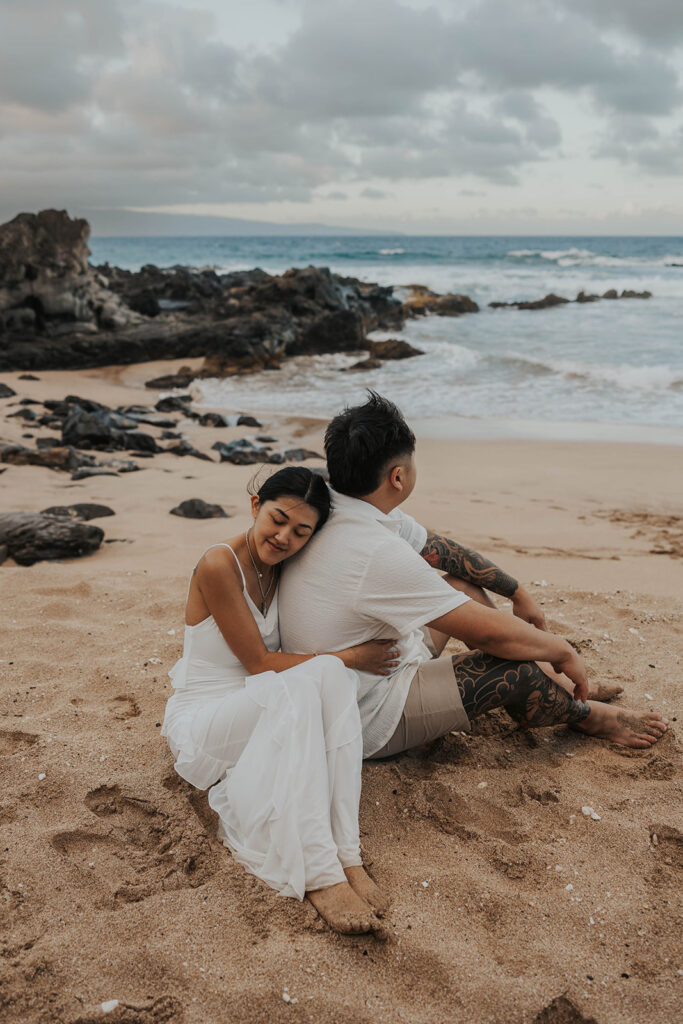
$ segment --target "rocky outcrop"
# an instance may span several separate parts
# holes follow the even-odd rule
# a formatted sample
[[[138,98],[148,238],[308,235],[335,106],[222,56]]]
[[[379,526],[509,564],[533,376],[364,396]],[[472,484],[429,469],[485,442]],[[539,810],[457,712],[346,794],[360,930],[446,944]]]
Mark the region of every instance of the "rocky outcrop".
[[[368,349],[367,332],[378,329],[401,329],[406,318],[431,313],[450,317],[477,311],[477,304],[464,295],[439,295],[421,286],[413,286],[405,303],[397,299],[392,288],[344,277],[319,267],[294,268],[278,276],[257,270],[224,274],[180,266],[164,269],[149,265],[135,272],[105,265],[96,268],[88,265],[88,222],[72,219],[63,211],[48,210],[36,215],[22,214],[0,228],[0,370],[74,368],[133,363],[168,358],[205,357],[203,369],[168,382],[155,381],[151,386],[185,386],[196,376],[225,376],[279,368],[283,359],[298,355],[335,353]]]
[[[142,319],[108,289],[100,277],[88,264],[89,249],[87,245],[90,229],[86,220],[70,218],[65,211],[45,210],[38,214],[22,213],[0,228],[0,333],[17,332],[54,337],[76,331],[94,333],[102,329],[128,327]]]
[[[414,317],[427,315],[452,316],[457,316],[468,313],[474,313],[479,311],[479,306],[469,296],[458,294],[450,294],[441,295],[434,292],[425,286],[414,284],[406,287],[407,296],[403,302],[403,309],[406,317]]]
[[[46,515],[59,516],[84,521],[88,521],[92,519],[112,516],[116,513],[108,506],[92,503],[76,503],[68,506],[52,506],[41,511],[41,515]]]
[[[522,310],[536,310],[571,304],[571,300],[550,293],[541,299],[532,301],[506,302],[490,302],[489,307],[494,309],[503,308],[512,308]],[[612,300],[630,298],[647,299],[651,297],[652,293],[648,291],[638,292],[630,290],[623,290],[620,295],[616,289],[609,289],[601,296],[594,294],[588,294],[583,291],[578,293],[574,302],[580,304],[585,304],[595,302],[604,299]]]
[[[513,308],[523,310],[538,310],[568,304],[571,300],[564,298],[553,293],[549,293],[541,299],[532,301],[508,302],[490,302],[489,307],[494,309],[503,308]]]
[[[381,360],[400,360],[416,356],[423,355],[424,351],[414,347],[404,340],[392,338],[382,341],[370,341],[370,347],[371,357]]]
[[[0,513],[0,547],[20,565],[28,566],[38,561],[80,557],[93,553],[102,543],[104,532],[99,527],[91,526],[64,516],[25,512]]]

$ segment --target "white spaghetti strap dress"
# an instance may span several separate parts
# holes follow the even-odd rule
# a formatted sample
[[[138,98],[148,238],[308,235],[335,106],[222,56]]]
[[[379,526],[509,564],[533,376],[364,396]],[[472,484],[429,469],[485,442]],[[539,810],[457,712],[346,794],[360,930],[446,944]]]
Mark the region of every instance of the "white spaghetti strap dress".
[[[195,626],[185,626],[183,656],[169,673],[175,691],[167,704],[162,731],[175,758],[176,772],[197,788],[209,789],[209,804],[219,816],[218,834],[241,864],[282,894],[303,899],[305,892],[345,881],[344,867],[361,864],[358,817],[361,784],[362,736],[357,700],[358,676],[333,655],[318,656],[288,670],[249,676],[226,642],[212,615]],[[245,597],[268,651],[279,650],[277,591],[265,617],[249,597],[242,572]]]

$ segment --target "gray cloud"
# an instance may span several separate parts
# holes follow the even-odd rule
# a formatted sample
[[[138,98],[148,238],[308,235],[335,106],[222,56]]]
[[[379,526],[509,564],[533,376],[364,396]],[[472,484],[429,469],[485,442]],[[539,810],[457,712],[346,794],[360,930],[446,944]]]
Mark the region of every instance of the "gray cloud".
[[[552,158],[562,141],[561,126],[542,104],[543,89],[587,97],[606,122],[598,153],[661,175],[679,167],[678,136],[667,137],[655,119],[674,111],[681,98],[674,66],[650,47],[667,25],[672,39],[683,21],[683,4],[651,0],[652,22],[643,17],[635,0],[527,0],[483,0],[449,16],[429,7],[414,8],[395,0],[302,0],[299,21],[288,39],[266,52],[241,51],[220,39],[210,13],[148,0],[0,0],[0,165],[3,169],[3,215],[50,204],[80,207],[291,200],[305,202],[332,185],[328,198],[348,195],[341,188],[379,177],[393,181],[466,176],[498,184],[515,185],[526,166]],[[629,48],[619,47],[603,27],[629,34]],[[374,199],[383,191],[366,186],[360,194]]]

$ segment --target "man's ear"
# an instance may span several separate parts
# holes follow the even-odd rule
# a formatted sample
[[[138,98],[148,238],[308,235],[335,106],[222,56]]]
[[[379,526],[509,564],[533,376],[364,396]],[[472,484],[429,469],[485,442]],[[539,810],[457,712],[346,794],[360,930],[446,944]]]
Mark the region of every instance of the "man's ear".
[[[392,488],[400,492],[404,487],[404,467],[400,464],[391,468],[388,475],[389,482]]]

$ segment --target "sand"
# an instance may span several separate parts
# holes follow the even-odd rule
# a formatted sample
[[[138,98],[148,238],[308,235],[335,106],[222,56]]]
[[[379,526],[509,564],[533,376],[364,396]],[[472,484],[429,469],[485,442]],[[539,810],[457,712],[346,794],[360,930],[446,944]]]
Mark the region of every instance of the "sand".
[[[181,652],[183,604],[188,574],[203,548],[247,526],[245,488],[253,469],[166,455],[140,461],[141,472],[72,483],[67,475],[36,467],[8,467],[0,477],[0,510],[35,510],[82,500],[108,504],[117,515],[97,521],[109,541],[91,558],[21,568],[8,561],[0,567],[2,611],[0,716],[2,938],[0,1019],[23,1022],[223,1024],[261,1022],[340,1024],[479,1022],[668,1022],[680,1015],[680,910],[681,830],[679,725],[681,624],[681,449],[661,445],[439,440],[418,443],[419,484],[406,509],[423,522],[482,551],[524,581],[543,606],[551,627],[580,646],[592,676],[624,685],[623,706],[652,708],[673,718],[671,731],[652,751],[632,752],[561,729],[522,732],[500,711],[477,721],[470,736],[449,736],[427,750],[364,766],[361,826],[364,855],[374,877],[393,897],[389,942],[337,936],[304,904],[281,898],[244,872],[215,838],[215,820],[204,795],[177,778],[159,729],[170,687],[167,672]],[[110,404],[155,401],[140,382],[176,366],[166,363],[101,371],[39,373],[39,382],[2,375],[19,395],[0,403],[0,439],[16,441],[27,428],[7,415],[18,398],[57,398],[79,392]],[[271,419],[263,427],[274,436],[321,450],[321,423]],[[233,520],[188,521],[168,514],[179,501],[193,496],[222,504]],[[185,436],[206,452],[214,440],[255,434],[247,428],[217,430],[189,425]]]

